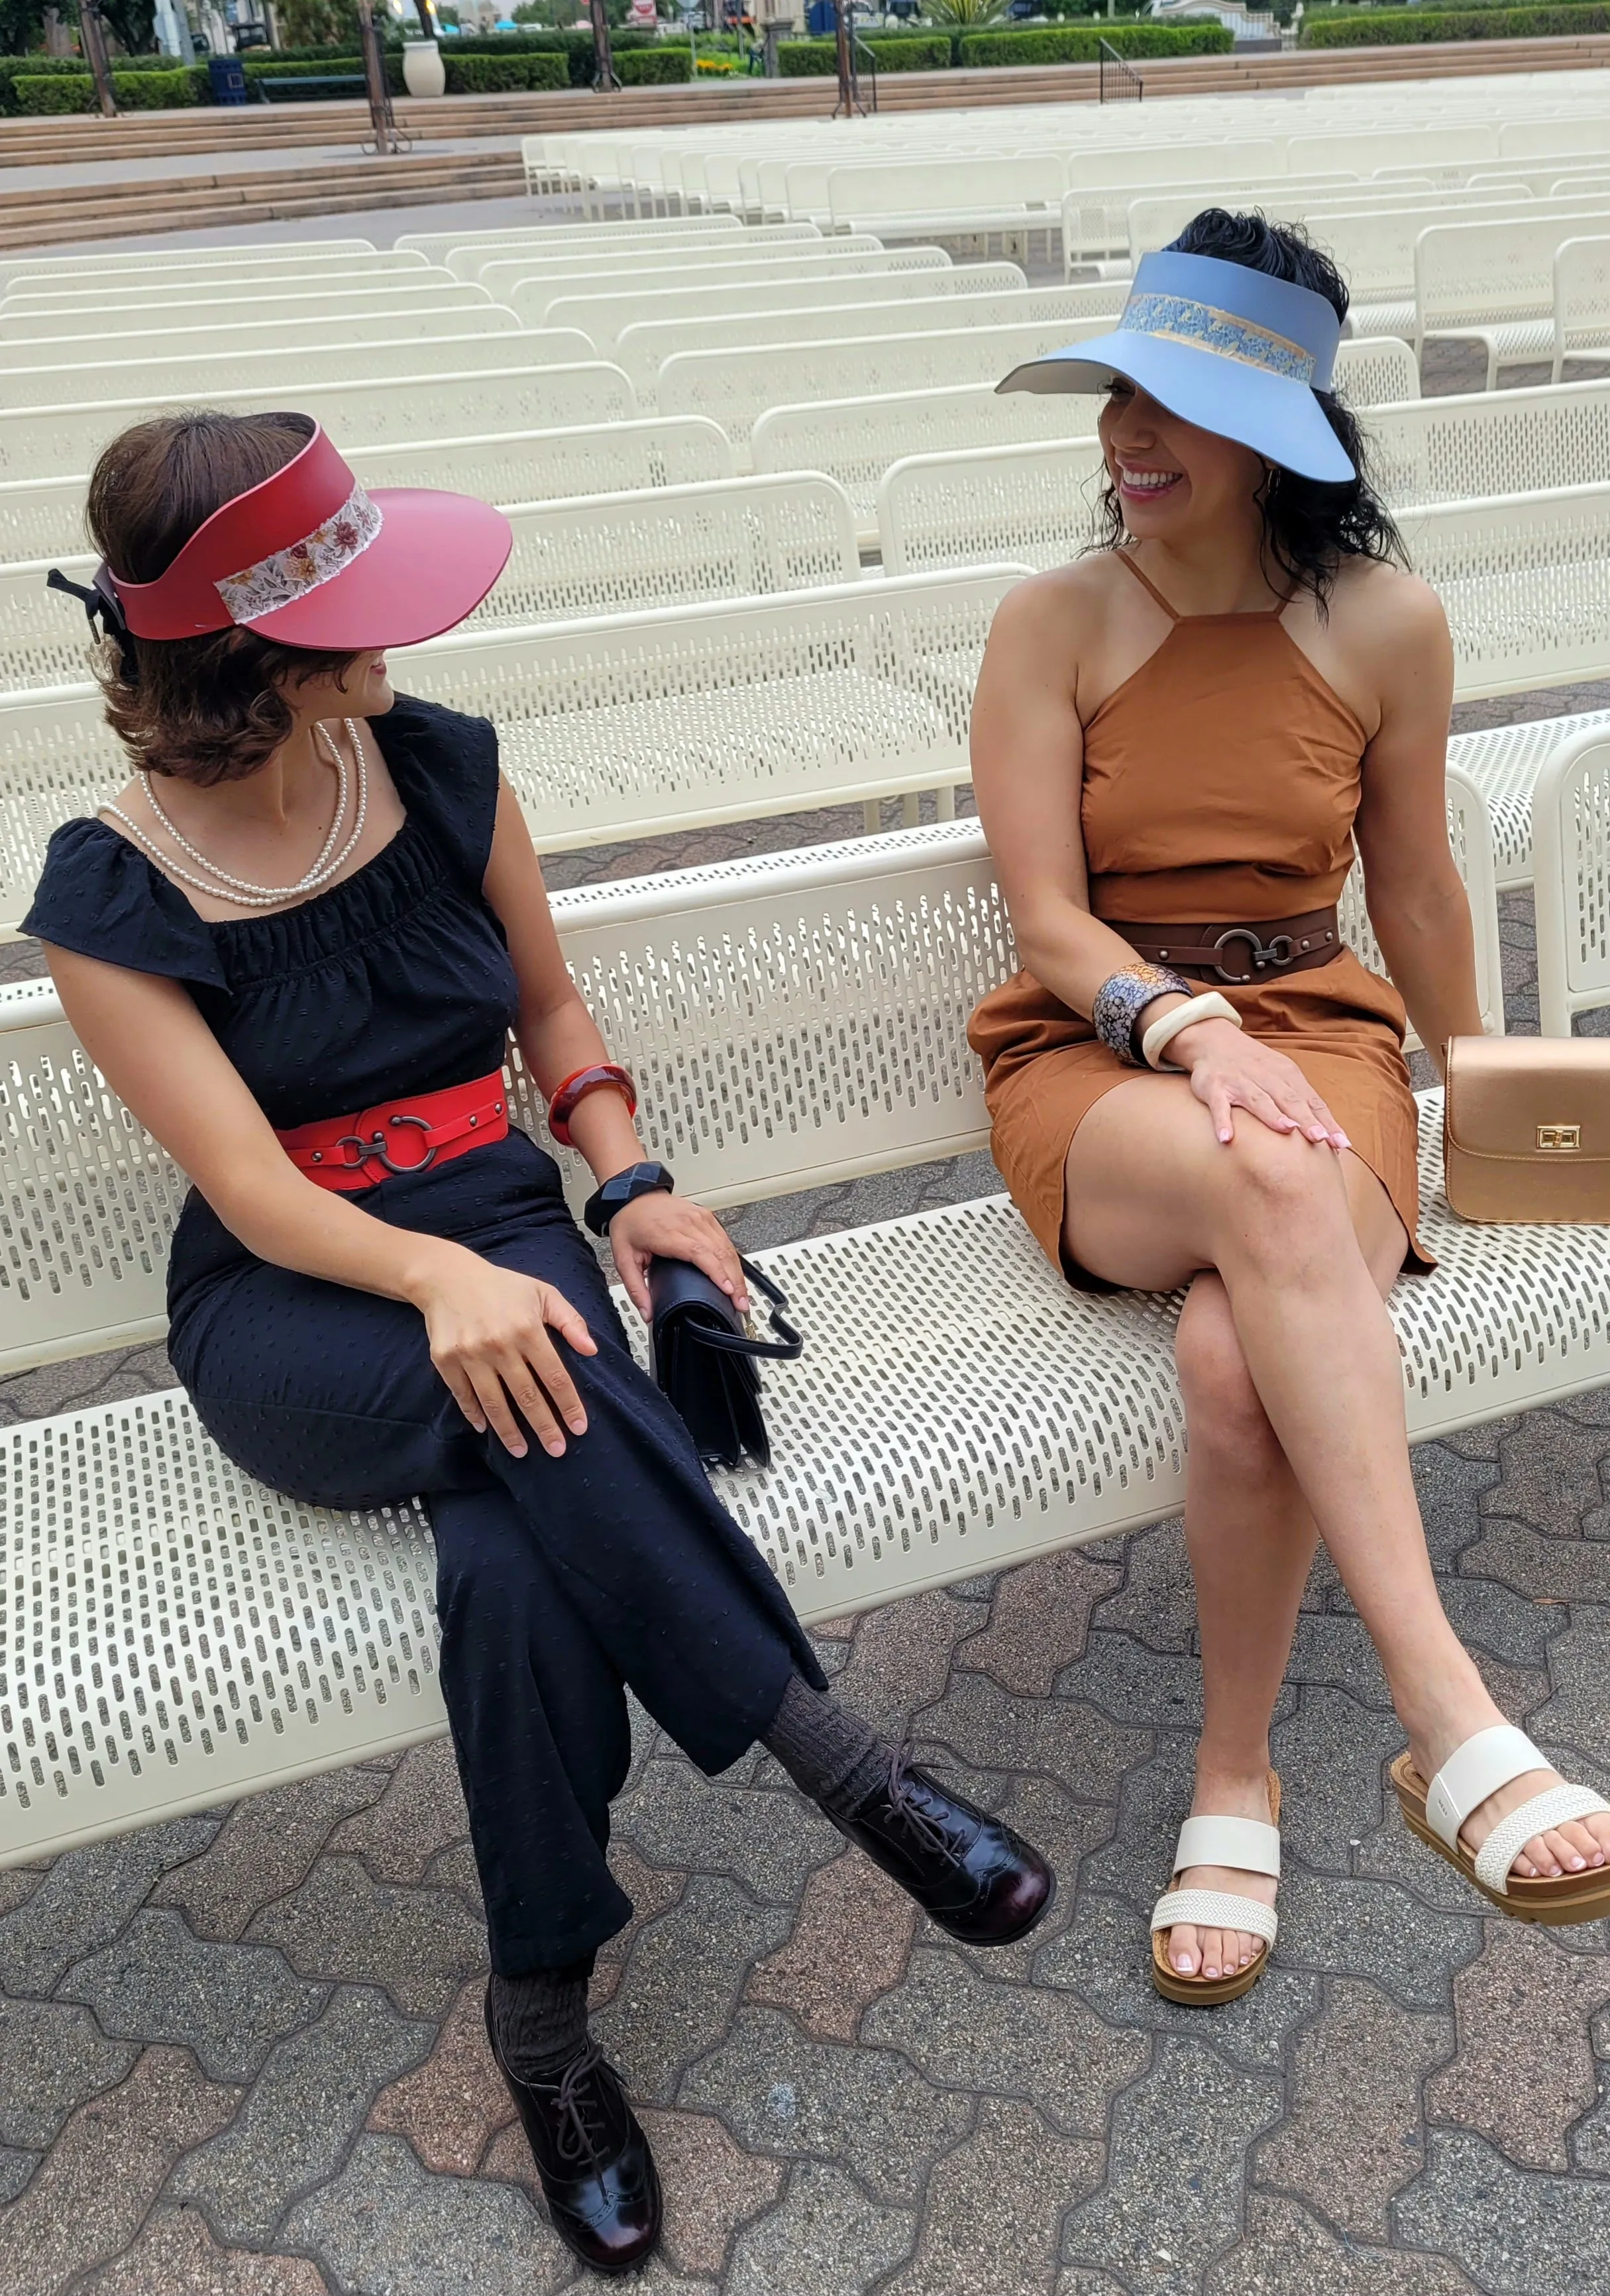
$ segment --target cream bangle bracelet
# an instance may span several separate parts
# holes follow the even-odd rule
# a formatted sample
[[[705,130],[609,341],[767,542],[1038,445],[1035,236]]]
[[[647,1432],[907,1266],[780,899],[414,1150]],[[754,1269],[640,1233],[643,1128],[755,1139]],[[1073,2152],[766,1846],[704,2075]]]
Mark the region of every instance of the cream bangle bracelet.
[[[1225,996],[1214,990],[1191,996],[1185,1004],[1173,1008],[1145,1029],[1141,1043],[1142,1056],[1148,1068],[1160,1070],[1164,1065],[1162,1055],[1177,1035],[1197,1021],[1214,1018],[1230,1021],[1238,1029],[1243,1026],[1239,1013]]]

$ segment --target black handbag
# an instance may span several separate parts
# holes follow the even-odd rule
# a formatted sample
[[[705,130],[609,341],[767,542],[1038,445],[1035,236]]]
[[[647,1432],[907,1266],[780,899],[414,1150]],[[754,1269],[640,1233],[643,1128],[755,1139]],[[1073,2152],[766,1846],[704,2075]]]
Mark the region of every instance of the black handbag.
[[[787,1298],[779,1287],[747,1259],[740,1262],[748,1284],[769,1302],[772,1341],[751,1338],[728,1296],[692,1263],[655,1256],[649,1267],[653,1374],[658,1385],[686,1423],[703,1464],[737,1469],[747,1456],[758,1467],[770,1466],[771,1452],[760,1406],[758,1359],[795,1360],[803,1353],[804,1338],[786,1319]]]

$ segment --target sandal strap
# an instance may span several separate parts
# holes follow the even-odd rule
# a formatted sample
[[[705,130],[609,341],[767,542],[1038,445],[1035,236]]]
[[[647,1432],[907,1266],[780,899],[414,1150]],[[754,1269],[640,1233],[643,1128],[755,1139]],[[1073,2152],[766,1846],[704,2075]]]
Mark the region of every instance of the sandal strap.
[[[1157,1901],[1151,1918],[1152,1932],[1184,1924],[1242,1931],[1260,1937],[1271,1947],[1276,1939],[1278,1923],[1275,1910],[1257,1900],[1221,1891],[1188,1890],[1167,1892]]]
[[[1173,1868],[1174,1874],[1200,1866],[1222,1867],[1278,1878],[1281,1870],[1279,1828],[1264,1822],[1207,1814],[1188,1818],[1181,1827]]]
[[[1592,1789],[1564,1783],[1531,1798],[1496,1824],[1475,1856],[1475,1876],[1486,1889],[1507,1896],[1509,1868],[1527,1841],[1550,1828],[1598,1813],[1610,1811],[1610,1805]]]
[[[1514,1779],[1533,1770],[1553,1767],[1523,1730],[1502,1723],[1476,1733],[1456,1750],[1432,1780],[1426,1797],[1426,1822],[1448,1848],[1456,1849],[1459,1830],[1469,1813]]]

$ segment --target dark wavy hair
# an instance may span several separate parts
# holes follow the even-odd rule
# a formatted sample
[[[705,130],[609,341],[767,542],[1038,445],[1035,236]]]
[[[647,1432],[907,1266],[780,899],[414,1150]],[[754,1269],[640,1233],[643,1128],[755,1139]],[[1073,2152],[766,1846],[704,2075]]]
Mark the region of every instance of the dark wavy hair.
[[[116,644],[102,643],[98,669],[110,724],[143,769],[208,785],[246,777],[261,767],[294,729],[285,690],[327,674],[341,678],[358,654],[289,647],[236,627],[174,642],[129,638],[127,657]],[[221,505],[275,473],[305,447],[315,426],[307,415],[278,412],[241,415],[204,410],[157,417],[122,432],[102,453],[89,483],[86,523],[112,572],[128,582],[150,582],[166,571],[187,540]]]
[[[1313,394],[1359,475],[1340,484],[1317,481],[1271,465],[1258,492],[1264,560],[1294,592],[1307,592],[1323,616],[1342,561],[1353,556],[1406,565],[1408,557],[1397,527],[1370,483],[1368,443],[1351,409],[1330,390]],[[1261,215],[1209,208],[1197,215],[1171,245],[1171,251],[1212,257],[1284,280],[1320,293],[1344,319],[1350,303],[1346,286],[1334,263],[1295,226],[1271,223]],[[1119,496],[1108,479],[1098,496],[1099,548],[1116,548],[1126,536]]]

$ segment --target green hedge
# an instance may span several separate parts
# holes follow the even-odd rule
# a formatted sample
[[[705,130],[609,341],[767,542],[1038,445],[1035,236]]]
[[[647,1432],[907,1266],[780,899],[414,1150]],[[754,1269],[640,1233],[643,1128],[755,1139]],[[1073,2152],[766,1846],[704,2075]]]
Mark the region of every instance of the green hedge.
[[[560,54],[541,52],[500,55],[463,54],[450,49],[444,53],[446,92],[450,94],[497,93],[562,88],[570,85],[566,58]]]
[[[514,54],[551,53],[564,59],[570,86],[584,88],[591,86],[595,69],[594,44],[590,31],[573,32],[543,29],[503,34],[464,35],[442,38],[443,57],[478,55],[506,56]],[[656,36],[648,31],[623,29],[612,32],[611,45],[618,64],[625,51],[656,47]]]
[[[1483,6],[1457,11],[1350,9],[1304,21],[1301,42],[1304,47],[1369,46],[1485,39],[1569,37],[1610,30],[1610,8],[1600,0],[1556,0],[1556,4],[1532,7]]]
[[[1093,62],[1098,60],[1099,42],[1106,41],[1126,60],[1227,53],[1234,45],[1232,34],[1222,25],[1214,22],[1173,27],[1130,27],[1103,24],[1018,32],[978,33],[960,41],[960,62],[964,68],[1022,66],[1044,63]]]
[[[45,115],[94,112],[98,107],[94,79],[87,72],[17,75],[12,81],[19,110],[27,114]],[[192,106],[203,101],[193,69],[180,66],[166,71],[112,72],[113,94],[120,108],[163,110]]]
[[[692,76],[689,48],[667,43],[636,51],[615,52],[615,69],[623,86],[665,85],[686,82]]]
[[[894,72],[946,70],[952,62],[952,41],[947,34],[919,36],[858,38],[857,52],[870,50],[879,75]],[[784,77],[831,77],[837,72],[837,43],[831,39],[780,42],[778,51],[780,72]]]

